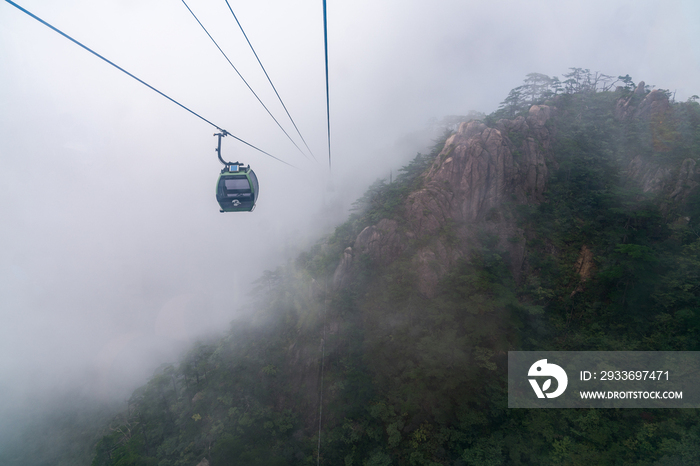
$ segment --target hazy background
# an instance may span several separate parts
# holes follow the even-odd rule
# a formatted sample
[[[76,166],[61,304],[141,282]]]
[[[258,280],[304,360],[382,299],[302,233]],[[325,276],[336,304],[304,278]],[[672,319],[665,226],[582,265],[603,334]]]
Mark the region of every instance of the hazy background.
[[[322,13],[320,0],[229,1],[320,164],[302,157],[268,116],[179,0],[21,0],[21,5],[219,126],[299,168],[293,169],[226,137],[223,142],[223,157],[251,164],[260,179],[261,193],[254,213],[220,214],[213,191],[220,166],[215,153],[215,129],[4,2],[0,2],[0,432],[12,428],[10,415],[57,394],[76,393],[100,400],[123,399],[161,363],[175,361],[179,351],[200,334],[228,328],[253,279],[285,262],[346,217],[349,205],[373,180],[397,169],[426,145],[424,129],[431,118],[493,110],[530,71],[560,76],[574,66],[617,76],[629,73],[634,80],[673,90],[680,101],[700,92],[700,4],[693,1],[493,1],[361,0],[328,2],[333,171],[327,169]],[[290,134],[294,133],[223,0],[189,0],[191,8]]]

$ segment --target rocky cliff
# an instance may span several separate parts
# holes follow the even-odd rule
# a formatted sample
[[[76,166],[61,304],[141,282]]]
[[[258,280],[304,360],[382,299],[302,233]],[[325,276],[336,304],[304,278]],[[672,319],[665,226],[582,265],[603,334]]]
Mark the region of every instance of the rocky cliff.
[[[523,273],[525,252],[524,232],[516,223],[512,209],[515,205],[542,202],[550,171],[559,168],[553,149],[556,136],[556,125],[553,121],[557,111],[556,106],[532,105],[527,115],[510,120],[499,120],[492,128],[479,121],[462,122],[457,132],[450,137],[428,171],[422,177],[422,188],[408,195],[403,204],[403,215],[398,218],[385,218],[361,231],[351,246],[346,248],[334,274],[333,282],[335,289],[342,289],[351,282],[358,257],[366,253],[378,266],[386,266],[401,257],[409,260],[418,277],[417,287],[425,297],[433,297],[439,280],[462,258],[467,257],[472,249],[479,246],[484,235],[497,239],[496,248],[508,253],[511,272],[518,281]],[[678,164],[661,161],[647,153],[629,153],[623,160],[623,175],[646,195],[665,196],[670,203],[686,202],[689,194],[700,184],[700,165],[690,157]],[[632,94],[617,99],[613,112],[618,121],[634,122],[650,135],[652,149],[657,153],[665,152],[674,132],[668,96],[659,90],[647,92],[643,81]]]
[[[668,96],[659,90],[645,91],[645,84],[642,80],[633,93],[629,96],[617,100],[614,114],[617,119],[630,123],[636,123],[640,126],[639,131],[647,132],[651,140],[651,148],[657,153],[667,153],[677,143],[679,122],[674,119]],[[638,184],[643,192],[656,195],[665,194],[670,201],[676,203],[684,203],[700,181],[700,170],[695,159],[686,157],[680,164],[661,161],[647,153],[645,154],[633,154],[627,165],[626,174],[629,179]]]
[[[489,234],[498,239],[498,247],[509,252],[513,274],[518,277],[521,271],[524,255],[523,232],[516,224],[509,210],[513,205],[540,202],[547,183],[549,164],[556,164],[551,152],[553,134],[547,123],[557,109],[544,105],[531,106],[527,117],[498,121],[493,129],[478,121],[463,122],[455,134],[450,137],[430,168],[423,176],[423,188],[409,195],[404,204],[405,221],[383,219],[375,225],[366,227],[357,237],[353,246],[347,248],[334,276],[334,287],[341,288],[348,283],[353,271],[353,261],[359,254],[368,254],[377,264],[386,265],[408,252],[418,276],[418,289],[427,297],[432,296],[441,277],[461,258],[466,256],[471,248],[478,244],[480,235]]]

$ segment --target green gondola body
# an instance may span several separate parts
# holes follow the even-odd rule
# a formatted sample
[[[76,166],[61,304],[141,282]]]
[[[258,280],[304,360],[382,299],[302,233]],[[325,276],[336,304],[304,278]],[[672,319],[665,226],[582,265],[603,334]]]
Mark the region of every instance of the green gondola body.
[[[251,212],[255,207],[259,192],[259,185],[258,180],[253,170],[249,167],[243,167],[239,164],[227,164],[221,171],[217,182],[216,191],[216,197],[219,204],[221,212]]]

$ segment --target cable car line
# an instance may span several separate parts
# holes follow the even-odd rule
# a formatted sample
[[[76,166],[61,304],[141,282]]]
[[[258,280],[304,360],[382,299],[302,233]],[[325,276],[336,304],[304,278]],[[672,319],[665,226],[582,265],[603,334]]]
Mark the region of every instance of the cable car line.
[[[229,9],[245,38],[255,57],[262,69],[267,79],[285,111],[306,148],[315,160],[317,160],[315,156],[303,137],[301,133],[278,92],[267,72],[252,45],[231,7],[228,0],[225,1]]]
[[[248,88],[271,117],[292,143],[307,160],[308,156],[303,152],[273,115],[267,107],[234,65],[207,30],[187,4],[185,0],[181,0],[185,6],[197,22],[214,44]]]
[[[298,168],[284,161],[230,133],[167,95],[106,58],[65,33],[50,24],[27,10],[14,2],[10,0],[4,0],[8,3],[51,29],[77,45],[101,59],[164,97],[219,130],[224,132],[244,144],[262,153],[291,167]]]
[[[324,34],[325,56],[325,63],[326,85],[327,109],[327,121],[328,143],[328,151],[329,171],[331,168],[331,138],[330,121],[329,98],[329,83],[328,60],[328,50],[327,27],[327,15],[326,0],[323,0],[323,14]]]

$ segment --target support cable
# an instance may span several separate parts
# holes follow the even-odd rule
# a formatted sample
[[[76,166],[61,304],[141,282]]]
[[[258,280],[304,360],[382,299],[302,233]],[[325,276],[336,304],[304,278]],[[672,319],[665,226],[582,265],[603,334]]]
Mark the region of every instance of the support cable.
[[[303,152],[273,115],[257,94],[223,51],[218,44],[197,17],[184,0],[181,0],[185,6],[197,22],[214,44],[248,88],[271,117],[287,137],[303,156],[308,159],[308,156]]]
[[[330,121],[329,98],[329,82],[328,59],[328,50],[327,27],[327,15],[326,0],[323,0],[323,15],[324,35],[325,57],[325,64],[326,86],[327,108],[327,121],[328,143],[328,151],[329,171],[331,168],[331,138]]]
[[[303,142],[306,148],[315,160],[317,160],[315,156],[309,147],[299,130],[277,90],[263,65],[241,25],[230,5],[228,0],[225,1],[230,11],[244,36],[254,55],[262,69],[272,88],[279,100],[286,113],[293,125],[299,136]]]
[[[219,130],[224,132],[246,145],[264,154],[289,166],[295,168],[294,166],[284,161],[230,133],[200,115],[134,75],[114,63],[70,36],[40,18],[14,2],[10,0],[5,1],[34,19],[38,21],[77,45],[101,59],[124,73],[177,105],[192,114]]]
[[[321,433],[322,433],[322,412],[323,396],[324,374],[325,352],[326,328],[326,318],[328,302],[328,279],[326,276],[325,285],[324,305],[323,324],[323,337],[321,341],[322,358],[321,359],[321,378],[319,402],[319,429],[318,434],[317,457],[317,466],[320,465]]]

